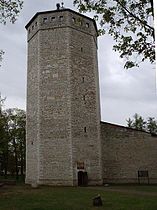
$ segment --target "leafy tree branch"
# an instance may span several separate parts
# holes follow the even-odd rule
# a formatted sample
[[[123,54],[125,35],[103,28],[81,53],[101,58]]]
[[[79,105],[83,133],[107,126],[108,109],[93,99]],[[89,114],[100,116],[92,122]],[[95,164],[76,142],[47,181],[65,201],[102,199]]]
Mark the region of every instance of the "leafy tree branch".
[[[22,9],[23,5],[23,1],[21,0],[0,0],[0,23],[5,25],[7,22],[7,20],[11,22],[11,23],[15,23],[15,20],[16,22],[18,15],[19,17],[20,10]],[[1,63],[4,53],[4,51],[2,50],[0,50],[0,61]]]
[[[123,58],[125,62],[124,66],[126,69],[131,68],[137,66],[142,62],[146,60],[150,61],[150,63],[155,63],[155,41],[153,20],[154,15],[153,8],[153,0],[74,0],[74,4],[78,6],[80,12],[94,12],[94,16],[95,20],[99,22],[100,26],[99,35],[108,34],[112,36],[115,41],[113,48],[113,50],[118,51],[121,58]]]

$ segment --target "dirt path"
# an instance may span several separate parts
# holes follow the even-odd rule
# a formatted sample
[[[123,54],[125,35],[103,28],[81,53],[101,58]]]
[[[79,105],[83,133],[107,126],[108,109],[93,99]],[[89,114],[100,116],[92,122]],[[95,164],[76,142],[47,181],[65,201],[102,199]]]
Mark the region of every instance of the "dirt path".
[[[110,186],[112,187],[108,186],[110,187],[87,187],[93,189],[97,189],[107,192],[115,192],[125,194],[133,195],[137,195],[152,196],[156,196],[157,198],[157,192],[150,192],[131,189],[126,189],[118,187],[114,187]]]

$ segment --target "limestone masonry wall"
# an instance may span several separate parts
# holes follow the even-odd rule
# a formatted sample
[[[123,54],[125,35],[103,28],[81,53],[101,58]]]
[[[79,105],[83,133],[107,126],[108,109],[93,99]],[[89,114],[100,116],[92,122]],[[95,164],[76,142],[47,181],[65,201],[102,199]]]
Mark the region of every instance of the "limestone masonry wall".
[[[138,170],[143,171],[148,170],[149,175],[150,183],[157,183],[157,137],[153,136],[148,133],[127,128],[127,127],[120,126],[108,123],[101,122],[101,128],[102,148],[102,152],[103,174],[103,180],[105,184],[109,182],[114,183],[138,183]],[[148,180],[143,178],[141,181],[146,183]]]
[[[26,160],[27,164],[26,183],[30,183],[34,182],[38,184],[65,185],[78,185],[78,171],[82,170],[88,172],[89,184],[102,184],[101,146],[100,135],[100,123],[99,90],[98,74],[97,55],[97,28],[93,20],[71,10],[70,9],[60,10],[37,13],[26,26],[28,33],[28,65],[27,108],[27,156]],[[83,163],[83,169],[79,167],[80,162]]]

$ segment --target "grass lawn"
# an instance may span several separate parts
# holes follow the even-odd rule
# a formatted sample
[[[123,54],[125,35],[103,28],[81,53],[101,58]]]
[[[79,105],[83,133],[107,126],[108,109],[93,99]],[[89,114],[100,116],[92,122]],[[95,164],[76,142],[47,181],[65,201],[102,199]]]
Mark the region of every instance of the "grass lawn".
[[[29,186],[23,185],[18,185],[16,186],[4,186],[0,188],[0,210],[99,210],[97,209],[104,210],[157,210],[157,186],[126,186],[92,187],[52,187],[42,186],[37,189],[33,189]],[[103,207],[92,207],[92,198],[98,194],[102,195],[101,196],[103,201]]]

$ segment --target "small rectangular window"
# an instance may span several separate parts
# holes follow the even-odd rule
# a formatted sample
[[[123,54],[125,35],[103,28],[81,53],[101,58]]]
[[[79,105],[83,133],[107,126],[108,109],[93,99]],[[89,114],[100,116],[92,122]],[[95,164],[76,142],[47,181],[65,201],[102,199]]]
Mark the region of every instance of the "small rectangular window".
[[[81,46],[81,52],[83,52],[83,48]]]
[[[63,20],[63,16],[61,16],[59,17],[61,21]]]
[[[54,21],[55,19],[55,17],[51,17],[51,21]]]
[[[34,24],[32,27],[32,31],[34,28]]]
[[[84,128],[84,132],[86,133],[87,132],[87,128],[85,126]]]
[[[84,84],[84,77],[82,77],[82,81]]]
[[[35,26],[37,26],[37,22],[35,22]]]
[[[83,95],[83,99],[85,102],[86,98],[85,95]]]
[[[44,17],[43,20],[44,23],[48,22],[48,18],[46,17]]]

